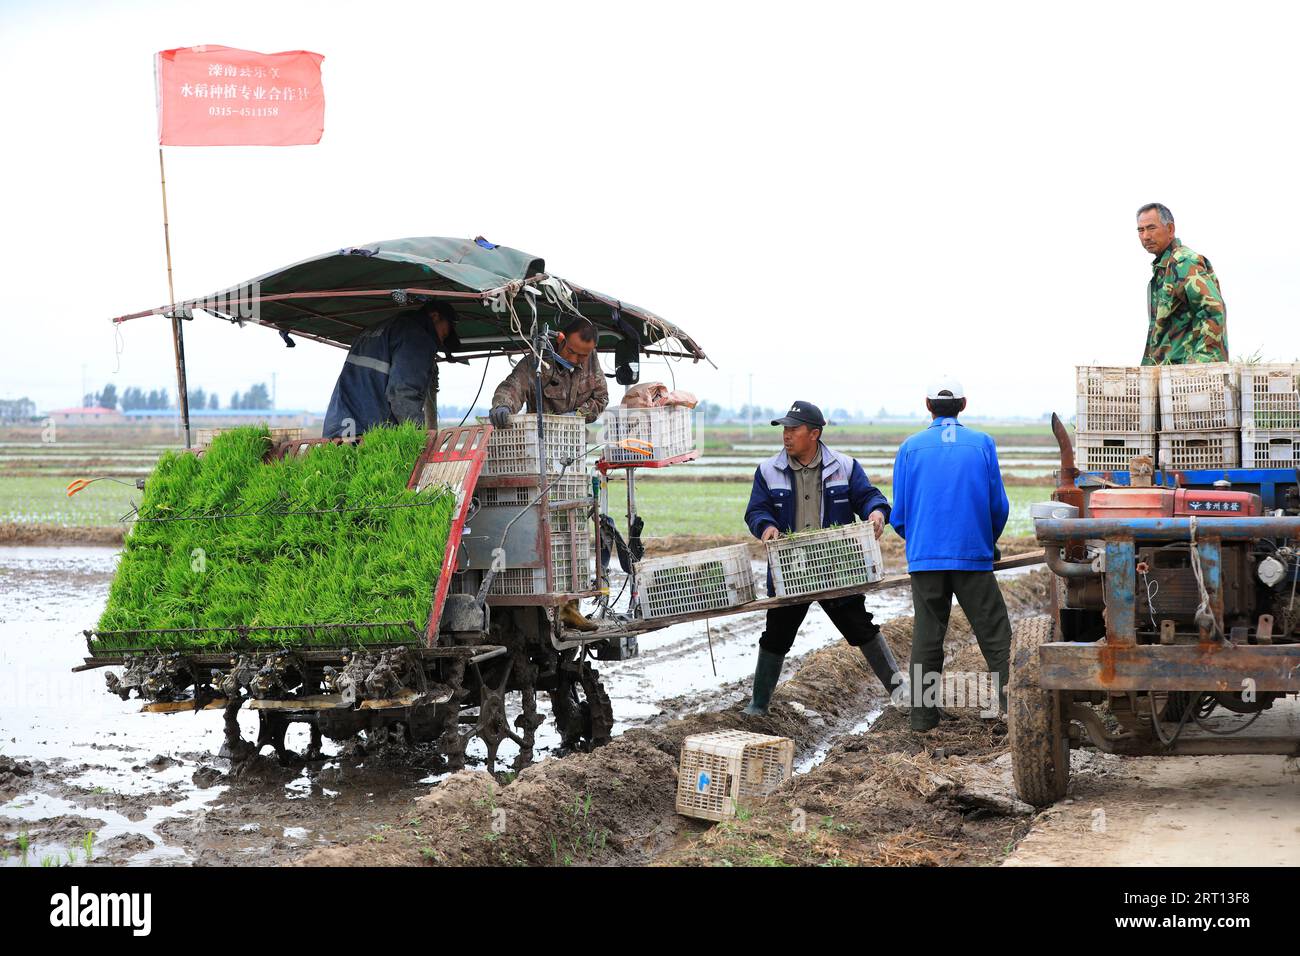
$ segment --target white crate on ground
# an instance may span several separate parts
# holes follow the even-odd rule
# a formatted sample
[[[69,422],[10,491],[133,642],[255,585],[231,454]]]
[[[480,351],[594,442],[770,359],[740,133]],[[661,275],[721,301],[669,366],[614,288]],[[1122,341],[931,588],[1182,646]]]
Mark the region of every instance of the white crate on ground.
[[[540,469],[537,429],[537,416],[533,414],[516,414],[507,428],[494,428],[489,440],[482,475],[489,476],[537,475]],[[585,471],[586,423],[580,415],[543,415],[546,469],[549,474],[559,473],[566,460],[573,459],[568,471]],[[478,418],[479,423],[489,424],[488,418]]]
[[[1194,363],[1160,366],[1160,427],[1162,432],[1214,431],[1239,428],[1241,424],[1240,381],[1238,367],[1228,363]]]
[[[1300,363],[1240,365],[1240,380],[1243,429],[1270,430],[1300,430]]]
[[[1300,467],[1300,429],[1278,429],[1274,430],[1243,428],[1241,434],[1242,453],[1241,458],[1241,468],[1293,468]]]
[[[853,524],[778,537],[766,543],[776,597],[799,596],[864,584],[879,580],[884,575],[880,548],[871,523],[857,521]]]
[[[1157,427],[1156,419],[1159,402],[1159,366],[1115,367],[1077,366],[1077,408],[1076,427],[1078,431],[1097,434],[1131,434],[1154,433]]]
[[[1240,437],[1239,430],[1229,430],[1182,432],[1161,432],[1160,437],[1159,467],[1166,470],[1211,470],[1240,467]]]
[[[696,448],[693,420],[693,409],[683,406],[670,406],[647,408],[632,408],[613,405],[605,410],[599,441],[603,444],[601,454],[604,461],[621,464],[642,464],[667,460],[694,452]]]
[[[1131,459],[1146,455],[1155,461],[1158,448],[1157,436],[1153,434],[1138,434],[1121,436],[1104,434],[1087,434],[1078,431],[1075,436],[1075,451],[1076,465],[1082,472],[1129,472]]]
[[[640,561],[636,566],[639,607],[644,618],[659,618],[688,613],[739,606],[755,599],[754,577],[747,545],[741,544]]]
[[[734,730],[688,736],[685,740],[681,752],[675,810],[682,815],[717,821],[735,816],[738,800],[768,795],[792,774],[794,746],[792,739]]]

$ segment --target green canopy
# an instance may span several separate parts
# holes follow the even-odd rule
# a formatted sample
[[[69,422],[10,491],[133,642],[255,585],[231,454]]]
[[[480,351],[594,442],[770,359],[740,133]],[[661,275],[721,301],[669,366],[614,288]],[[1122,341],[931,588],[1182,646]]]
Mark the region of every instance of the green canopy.
[[[619,341],[635,334],[644,352],[707,359],[700,347],[676,326],[644,309],[548,274],[541,258],[482,239],[413,237],[336,250],[290,265],[209,296],[115,318],[114,323],[150,315],[190,314],[197,309],[242,325],[246,322],[270,326],[281,332],[348,348],[361,332],[427,298],[446,301],[456,310],[459,355],[524,350],[535,319],[556,331],[576,315],[585,316],[599,327],[598,349],[611,352]]]

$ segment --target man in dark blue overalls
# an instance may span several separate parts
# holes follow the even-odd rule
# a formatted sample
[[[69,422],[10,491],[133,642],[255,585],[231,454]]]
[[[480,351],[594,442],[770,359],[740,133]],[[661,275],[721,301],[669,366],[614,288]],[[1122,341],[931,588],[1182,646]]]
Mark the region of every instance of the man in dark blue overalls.
[[[826,422],[817,406],[796,400],[785,417],[771,422],[783,427],[783,451],[760,464],[756,472],[745,520],[752,534],[766,542],[782,533],[850,524],[857,517],[871,522],[878,540],[891,512],[885,496],[871,484],[859,462],[849,456],[832,450],[820,440]],[[859,648],[888,695],[904,679],[883,636],[866,607],[862,594],[817,602],[849,644]],[[812,602],[773,608],[767,612],[766,628],[760,640],[752,697],[745,714],[765,715],[785,657]]]
[[[325,418],[323,436],[327,438],[359,436],[376,425],[408,422],[425,423],[425,401],[431,389],[437,390],[436,353],[454,347],[456,314],[449,304],[430,301],[415,309],[399,313],[360,334],[350,349],[332,395]]]

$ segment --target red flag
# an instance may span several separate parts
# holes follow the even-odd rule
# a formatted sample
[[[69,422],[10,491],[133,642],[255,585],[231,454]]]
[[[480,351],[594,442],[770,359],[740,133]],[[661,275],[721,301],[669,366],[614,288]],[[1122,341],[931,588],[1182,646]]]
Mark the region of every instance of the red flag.
[[[280,146],[318,143],[323,130],[324,100],[320,69],[323,56],[306,50],[266,54],[220,46],[210,45],[162,51],[156,55],[156,76],[160,145],[201,146],[252,145]]]

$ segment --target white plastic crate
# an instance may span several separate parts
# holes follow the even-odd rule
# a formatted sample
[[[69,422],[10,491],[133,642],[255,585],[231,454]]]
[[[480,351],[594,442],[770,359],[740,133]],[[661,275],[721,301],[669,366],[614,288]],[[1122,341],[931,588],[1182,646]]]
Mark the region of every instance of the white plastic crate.
[[[1160,450],[1159,463],[1162,469],[1179,471],[1236,468],[1240,466],[1240,436],[1238,430],[1182,432],[1162,432],[1159,437]]]
[[[880,549],[870,522],[856,521],[849,525],[778,537],[766,543],[768,558],[776,596],[780,597],[805,595],[859,585],[879,580],[883,575],[883,564]]]
[[[555,582],[555,593],[575,593],[589,590],[592,582],[591,555],[591,524],[585,511],[580,508],[551,509],[550,515],[551,535],[551,556]]]
[[[1240,380],[1243,429],[1275,431],[1300,429],[1300,363],[1240,365]]]
[[[486,476],[538,475],[540,468],[536,414],[516,414],[507,428],[494,428],[489,440],[482,474]],[[573,459],[568,471],[585,471],[586,437],[586,423],[580,415],[543,415],[546,466],[547,474],[559,473],[567,459]],[[479,423],[489,424],[488,418],[478,418]]]
[[[475,489],[474,495],[483,507],[509,506],[522,507],[527,505],[537,496],[539,488],[535,486],[494,487],[480,483]],[[592,476],[584,473],[572,474],[572,467],[561,477],[551,476],[551,483],[547,493],[547,502],[571,501],[592,498]]]
[[[644,464],[663,461],[692,453],[696,450],[693,422],[693,409],[683,406],[670,406],[647,408],[632,408],[613,405],[605,410],[600,438],[602,459],[607,462],[622,464]]]
[[[505,568],[496,574],[488,593],[497,596],[527,596],[551,593],[582,593],[590,590],[593,570],[591,564],[592,545],[591,524],[585,511],[580,508],[552,508],[549,513],[551,536],[551,563],[555,578],[554,589],[547,591],[545,568]],[[464,575],[457,575],[453,583],[459,587],[465,585]]]
[[[1076,427],[1079,432],[1119,435],[1153,433],[1157,430],[1156,416],[1159,403],[1159,367],[1107,367],[1077,366],[1077,408]]]
[[[740,799],[766,796],[792,775],[794,742],[789,738],[733,730],[688,736],[682,746],[675,810],[683,815],[709,820],[720,821],[734,816]]]
[[[1160,366],[1161,431],[1179,433],[1198,431],[1215,431],[1240,428],[1241,424],[1240,381],[1238,367],[1228,363],[1194,363]]]
[[[1122,436],[1076,432],[1075,439],[1075,451],[1076,465],[1082,472],[1129,472],[1131,459],[1148,455],[1154,463],[1158,448],[1157,436],[1153,434],[1129,435]]]
[[[1280,429],[1272,430],[1243,428],[1241,435],[1242,454],[1241,459],[1241,468],[1293,468],[1300,467],[1300,429]]]
[[[647,560],[636,564],[639,606],[643,618],[659,618],[701,611],[739,606],[755,600],[754,576],[747,546],[740,544]]]

